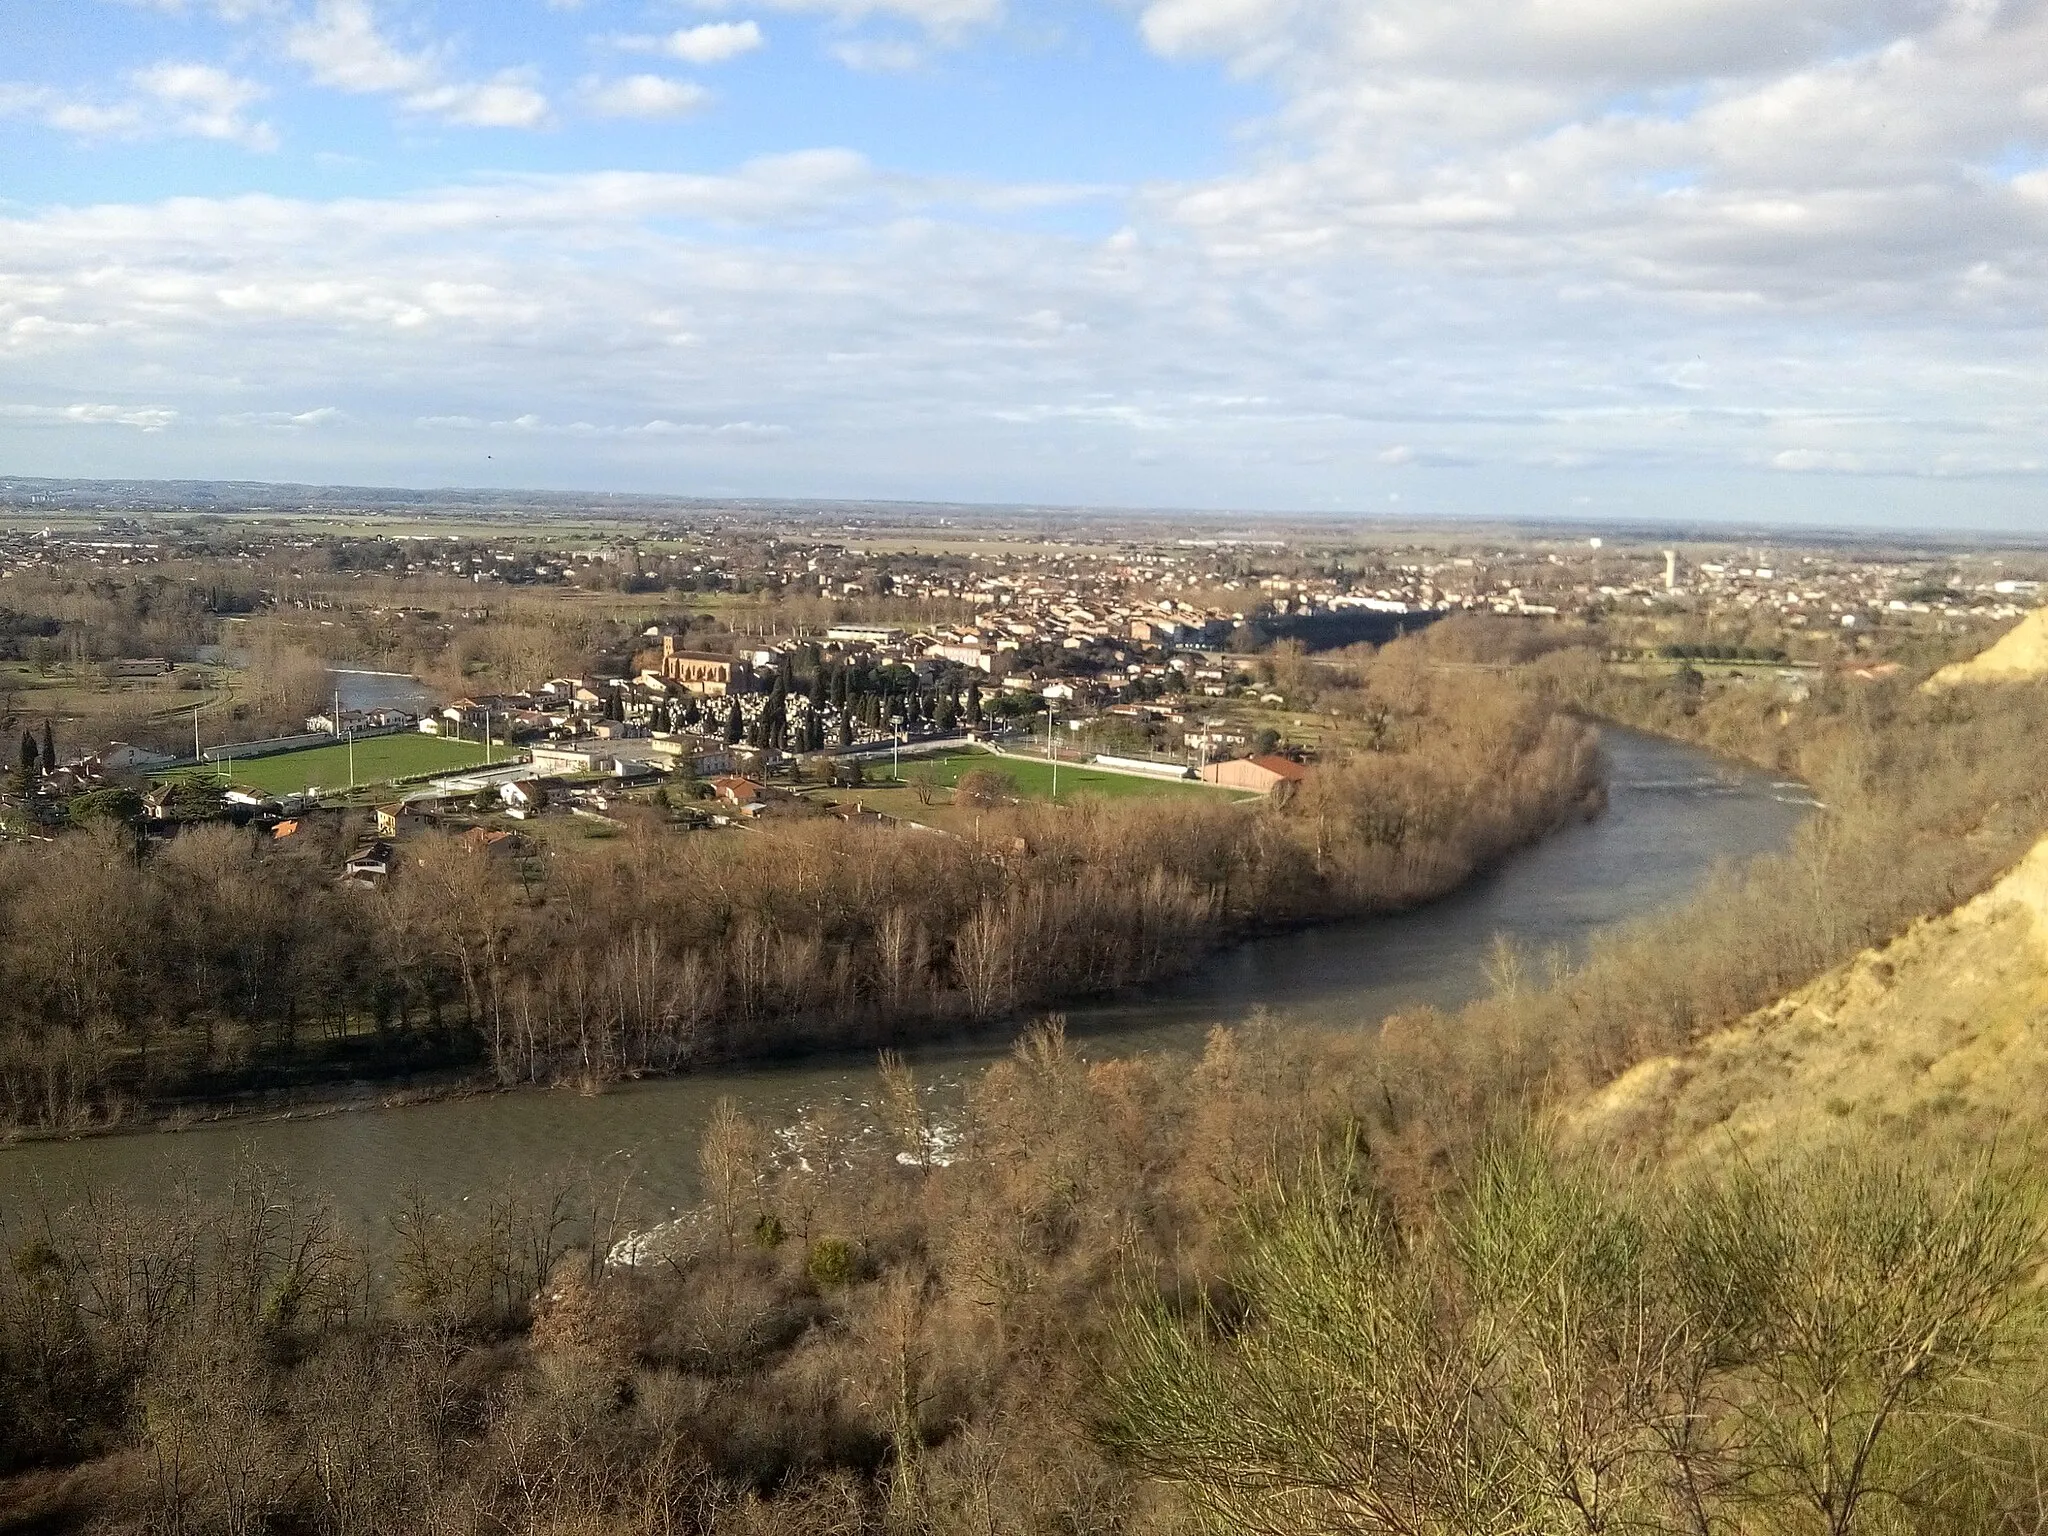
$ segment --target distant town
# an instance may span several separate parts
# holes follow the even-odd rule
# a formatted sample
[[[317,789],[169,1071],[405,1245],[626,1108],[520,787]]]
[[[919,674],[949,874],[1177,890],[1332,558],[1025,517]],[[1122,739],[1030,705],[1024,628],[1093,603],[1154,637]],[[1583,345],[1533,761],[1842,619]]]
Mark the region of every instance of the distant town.
[[[579,817],[603,829],[658,807],[663,825],[710,830],[777,815],[866,815],[943,833],[971,801],[1148,792],[1153,785],[1258,797],[1290,796],[1349,729],[1314,704],[1316,673],[1456,614],[1501,621],[1538,648],[1564,632],[1619,666],[1694,668],[1802,698],[1818,674],[1879,675],[1906,659],[1965,652],[2039,602],[2048,561],[2025,549],[1914,549],[1440,529],[1225,528],[1126,521],[1101,531],[930,514],[780,517],[747,508],[635,519],[553,510],[531,521],[347,507],[213,511],[45,506],[17,495],[0,536],[0,706],[22,749],[5,797],[11,834],[43,837],[104,812],[167,832],[192,819],[252,820],[287,838],[319,810],[376,813],[345,859],[348,880],[375,881],[410,821],[452,817],[494,846],[516,847],[544,818]]]

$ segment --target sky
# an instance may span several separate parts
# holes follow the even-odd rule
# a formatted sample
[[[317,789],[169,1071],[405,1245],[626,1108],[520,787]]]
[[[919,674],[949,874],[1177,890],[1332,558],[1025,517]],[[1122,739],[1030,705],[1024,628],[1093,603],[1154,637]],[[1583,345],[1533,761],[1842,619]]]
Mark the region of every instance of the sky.
[[[2048,0],[0,0],[0,474],[241,479],[1372,514],[1770,521],[2048,532]]]

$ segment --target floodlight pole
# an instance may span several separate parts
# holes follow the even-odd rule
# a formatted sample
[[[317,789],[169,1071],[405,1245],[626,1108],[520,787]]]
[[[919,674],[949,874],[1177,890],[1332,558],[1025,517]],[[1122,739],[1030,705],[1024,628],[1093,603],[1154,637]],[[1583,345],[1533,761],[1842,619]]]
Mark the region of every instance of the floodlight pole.
[[[1058,760],[1054,736],[1056,710],[1053,702],[1049,699],[1047,705],[1048,729],[1048,756],[1051,763],[1051,803],[1057,804],[1057,780]]]

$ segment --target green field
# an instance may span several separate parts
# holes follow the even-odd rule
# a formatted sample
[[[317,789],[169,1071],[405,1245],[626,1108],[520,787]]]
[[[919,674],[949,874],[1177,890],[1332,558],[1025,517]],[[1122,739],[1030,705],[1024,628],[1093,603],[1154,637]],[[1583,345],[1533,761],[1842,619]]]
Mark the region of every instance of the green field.
[[[963,775],[980,768],[1009,776],[1021,796],[1029,799],[1050,799],[1053,788],[1053,765],[1047,762],[975,752],[964,752],[904,761],[901,770],[906,782],[918,766],[928,765],[937,769],[944,784],[954,786]],[[1189,781],[1154,780],[1131,775],[1106,772],[1063,762],[1057,769],[1058,792],[1061,799],[1077,794],[1099,795],[1108,798],[1174,796],[1232,796],[1236,793]]]
[[[418,776],[457,771],[484,763],[485,753],[482,745],[408,732],[360,740],[353,746],[355,783],[362,786]],[[326,791],[346,790],[350,784],[350,747],[343,743],[227,762],[225,780],[276,795],[298,792],[316,784]],[[183,777],[222,778],[218,769],[184,769]],[[499,762],[507,759],[502,747],[494,754]]]

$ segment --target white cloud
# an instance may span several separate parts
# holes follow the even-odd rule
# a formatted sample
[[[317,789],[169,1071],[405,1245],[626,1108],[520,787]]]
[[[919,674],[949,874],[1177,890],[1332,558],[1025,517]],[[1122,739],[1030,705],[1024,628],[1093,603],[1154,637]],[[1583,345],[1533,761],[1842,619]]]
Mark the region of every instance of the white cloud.
[[[244,144],[253,149],[275,148],[278,138],[269,124],[248,119],[247,109],[269,94],[262,86],[206,64],[165,62],[140,71],[131,78],[145,94],[172,110],[173,132]]]
[[[907,73],[921,68],[926,60],[926,51],[916,44],[900,40],[851,39],[833,43],[830,48],[831,55],[849,69],[871,73]]]
[[[257,19],[275,17],[286,13],[285,0],[121,0],[124,4],[174,15],[184,15],[192,12],[206,11],[229,23],[240,23]]]
[[[113,99],[95,99],[49,87],[0,83],[0,116],[30,117],[52,128],[88,139],[139,139],[166,135],[196,137],[235,143],[254,150],[273,150],[279,141],[271,124],[248,116],[248,109],[268,94],[264,87],[209,64],[167,61],[133,72],[127,77],[131,94]]]
[[[648,74],[638,74],[614,80],[590,82],[586,89],[586,100],[590,110],[599,116],[656,120],[681,117],[699,110],[711,100],[712,93],[701,84]]]
[[[915,25],[939,40],[955,41],[973,29],[994,25],[1004,19],[1005,0],[760,0],[770,8],[787,12],[819,14],[845,26],[877,19],[892,20]],[[723,8],[730,0],[697,0],[705,8]]]
[[[2048,115],[2037,60],[2048,56],[2047,0],[1174,0],[1130,6],[1152,47],[1254,77],[1277,104],[1224,174],[1132,189],[1045,187],[896,175],[842,149],[760,160],[720,175],[625,173],[506,177],[375,199],[185,198],[0,217],[0,396],[92,399],[94,380],[136,378],[181,413],[171,434],[69,436],[8,418],[37,454],[79,442],[111,462],[197,451],[210,434],[281,463],[410,465],[403,478],[447,480],[484,459],[526,483],[623,483],[756,491],[1317,506],[1334,499],[1427,512],[1580,508],[1670,516],[1898,505],[2038,522],[2048,425]],[[749,12],[812,11],[849,63],[910,62],[1001,15],[993,0],[885,6],[838,0],[753,0]],[[426,112],[457,113],[458,66],[432,40],[375,26],[402,13],[358,4],[359,27],[314,66]],[[580,101],[661,114],[697,103],[701,87],[655,75],[585,81]],[[128,103],[67,96],[8,107],[90,123]],[[317,432],[268,420],[278,399],[334,402]]]
[[[136,408],[105,404],[74,404],[63,406],[0,403],[0,418],[24,422],[76,426],[124,426],[147,432],[159,432],[175,423],[180,415],[176,410],[159,408]]]
[[[313,16],[292,26],[286,44],[290,57],[307,66],[317,84],[352,93],[406,92],[423,90],[438,82],[440,63],[427,51],[406,52],[383,36],[369,0],[319,0]]]
[[[747,20],[738,22],[716,22],[681,28],[667,34],[618,36],[612,40],[614,45],[627,51],[662,54],[684,62],[702,66],[725,62],[763,47],[766,38],[757,22]]]
[[[544,124],[550,116],[550,102],[523,71],[506,71],[488,81],[440,85],[405,96],[403,103],[408,110],[433,115],[455,125],[490,128],[532,128]]]
[[[316,408],[301,412],[269,411],[235,413],[218,417],[221,425],[235,427],[253,426],[294,431],[338,423],[347,420],[347,414],[334,406]]]
[[[472,432],[482,431],[558,437],[627,439],[640,438],[694,439],[739,444],[775,441],[789,437],[791,429],[784,425],[747,420],[720,422],[691,422],[657,418],[634,424],[596,423],[589,421],[551,422],[535,411],[507,419],[488,420],[463,414],[417,417],[413,424],[422,430]]]
[[[444,49],[432,47],[406,50],[385,37],[370,0],[319,0],[312,16],[291,26],[285,41],[289,56],[307,67],[316,83],[353,94],[395,94],[404,109],[460,126],[495,128],[534,128],[549,121],[550,104],[527,70],[507,70],[484,82],[447,79]]]

